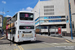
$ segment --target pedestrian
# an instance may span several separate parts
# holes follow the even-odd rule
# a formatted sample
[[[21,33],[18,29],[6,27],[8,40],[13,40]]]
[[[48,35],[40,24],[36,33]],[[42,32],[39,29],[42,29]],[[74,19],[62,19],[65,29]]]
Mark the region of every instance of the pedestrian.
[[[2,33],[2,36],[4,36],[4,30],[2,28],[2,32],[1,30]]]
[[[1,35],[1,31],[0,29],[0,33]]]
[[[4,35],[6,32],[6,30],[4,30]]]

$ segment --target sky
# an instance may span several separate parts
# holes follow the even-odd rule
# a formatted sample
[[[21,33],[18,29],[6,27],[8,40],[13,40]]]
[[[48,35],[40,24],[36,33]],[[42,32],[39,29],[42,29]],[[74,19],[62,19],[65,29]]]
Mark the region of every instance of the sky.
[[[0,0],[0,15],[7,16],[11,16],[11,17],[15,15],[16,12],[21,11],[30,11],[35,7],[39,0],[5,0]],[[41,1],[49,1],[47,0],[40,0]]]

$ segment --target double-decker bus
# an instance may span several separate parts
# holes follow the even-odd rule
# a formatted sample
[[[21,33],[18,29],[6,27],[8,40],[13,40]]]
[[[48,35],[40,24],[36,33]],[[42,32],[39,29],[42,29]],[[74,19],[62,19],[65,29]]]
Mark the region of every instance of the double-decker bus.
[[[36,40],[35,27],[34,14],[33,12],[21,11],[20,11],[17,13],[11,18],[7,20],[6,31],[6,35],[7,39],[14,41],[12,42],[17,42],[30,41],[35,41]]]

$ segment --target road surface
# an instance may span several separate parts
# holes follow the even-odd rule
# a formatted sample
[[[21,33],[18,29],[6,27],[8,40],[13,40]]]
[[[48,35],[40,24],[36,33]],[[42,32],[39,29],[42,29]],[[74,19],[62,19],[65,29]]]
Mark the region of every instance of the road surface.
[[[1,38],[3,37],[0,37],[0,50],[75,50],[75,43],[69,42],[68,42],[64,39],[63,38],[59,38],[47,36],[40,35],[36,35],[36,41],[32,42],[27,41],[27,42],[13,43],[13,41],[11,47],[10,45],[10,41],[6,39],[4,38],[6,37]]]

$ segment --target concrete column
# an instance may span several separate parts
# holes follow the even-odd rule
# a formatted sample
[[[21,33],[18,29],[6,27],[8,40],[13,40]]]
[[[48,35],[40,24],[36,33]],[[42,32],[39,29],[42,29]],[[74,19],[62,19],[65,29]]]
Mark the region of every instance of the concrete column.
[[[50,33],[49,26],[47,26],[48,32],[48,36],[50,36]]]

